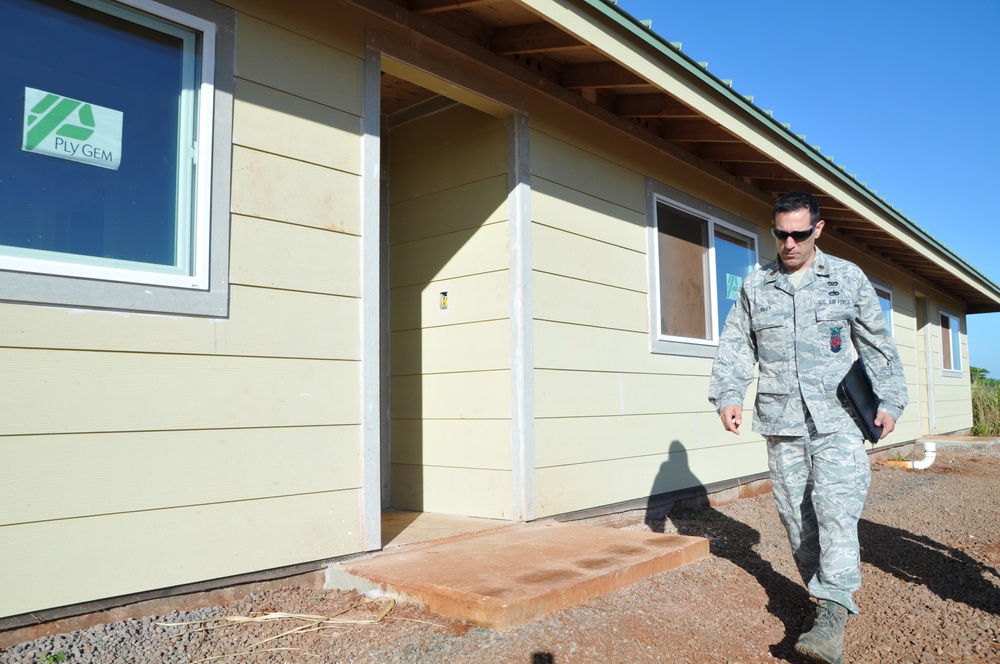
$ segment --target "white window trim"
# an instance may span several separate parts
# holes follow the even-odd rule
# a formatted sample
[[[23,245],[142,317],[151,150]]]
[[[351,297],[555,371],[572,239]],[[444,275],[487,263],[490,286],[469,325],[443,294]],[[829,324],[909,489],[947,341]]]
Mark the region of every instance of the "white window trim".
[[[125,261],[69,256],[64,260],[53,258],[64,255],[53,252],[13,252],[0,262],[0,300],[16,302],[225,317],[228,313],[229,204],[231,183],[232,96],[235,54],[234,43],[235,19],[233,10],[214,3],[203,3],[192,0],[117,0],[122,7],[140,10],[199,32],[202,40],[201,99],[198,110],[199,131],[195,143],[178,153],[183,157],[185,152],[198,163],[194,234],[186,249],[194,249],[190,262],[194,268],[191,275],[171,274],[170,269]],[[81,4],[107,12],[107,5],[91,0],[73,0]],[[121,15],[131,21],[142,24],[127,8]],[[155,23],[157,30],[165,27]]]
[[[887,322],[889,329],[890,336],[895,337],[895,322],[894,324],[895,314],[893,291],[891,285],[886,282],[869,277],[869,280],[878,295],[880,290],[889,297],[885,298],[889,300],[891,317]]]
[[[942,374],[951,377],[964,375],[964,366],[962,362],[961,349],[961,335],[962,319],[948,310],[938,307],[938,324],[940,327],[940,320],[941,316],[946,316],[954,321],[955,327],[951,331],[952,334],[957,335],[958,344],[958,357],[952,352],[952,368],[944,368],[944,336],[943,331],[939,332],[941,363]]]
[[[715,300],[717,287],[715,252],[715,226],[751,239],[754,248],[755,266],[760,266],[760,235],[758,226],[667,185],[647,178],[646,186],[647,242],[649,298],[649,324],[651,353],[714,358],[719,339],[718,305]],[[708,249],[710,290],[709,307],[711,314],[711,339],[697,339],[660,334],[659,328],[661,295],[660,290],[660,262],[658,246],[657,203],[663,203],[696,217],[703,219],[708,223]]]

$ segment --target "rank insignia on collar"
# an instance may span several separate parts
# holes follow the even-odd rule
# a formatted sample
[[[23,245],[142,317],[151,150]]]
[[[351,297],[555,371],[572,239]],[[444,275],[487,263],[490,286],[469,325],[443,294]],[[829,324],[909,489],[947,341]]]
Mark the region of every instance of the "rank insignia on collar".
[[[843,342],[841,334],[843,327],[838,327],[834,328],[830,328],[831,333],[830,340],[830,348],[832,352],[837,353],[841,351],[843,347]]]
[[[828,286],[832,287],[836,287],[838,284],[838,282],[836,281],[828,281]]]

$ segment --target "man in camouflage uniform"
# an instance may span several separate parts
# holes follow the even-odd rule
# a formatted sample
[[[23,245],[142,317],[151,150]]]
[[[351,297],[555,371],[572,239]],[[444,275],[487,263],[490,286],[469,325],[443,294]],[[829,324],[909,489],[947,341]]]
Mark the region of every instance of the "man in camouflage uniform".
[[[824,254],[814,245],[825,227],[815,197],[797,190],[780,197],[775,204],[771,230],[776,240],[778,259],[748,275],[724,326],[713,368],[709,396],[727,430],[739,435],[744,395],[758,365],[759,373],[753,430],[766,437],[774,500],[787,532],[797,567],[817,606],[805,622],[795,650],[815,660],[835,664],[841,663],[846,618],[859,612],[851,596],[861,585],[857,525],[872,476],[861,432],[838,396],[836,389],[853,362],[852,348],[858,352],[880,402],[875,424],[883,427],[883,437],[891,432],[908,401],[901,363],[872,285],[857,265]]]

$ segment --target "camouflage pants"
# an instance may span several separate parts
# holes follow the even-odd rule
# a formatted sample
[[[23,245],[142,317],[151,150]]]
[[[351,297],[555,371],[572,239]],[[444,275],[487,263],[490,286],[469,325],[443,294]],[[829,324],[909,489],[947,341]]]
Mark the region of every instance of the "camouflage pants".
[[[863,441],[858,433],[817,434],[809,421],[810,434],[799,437],[777,436],[768,438],[768,459],[774,499],[780,516],[786,528],[797,567],[811,595],[816,598],[832,600],[846,607],[852,615],[859,613],[851,594],[861,586],[860,556],[857,527],[871,479],[871,472]]]

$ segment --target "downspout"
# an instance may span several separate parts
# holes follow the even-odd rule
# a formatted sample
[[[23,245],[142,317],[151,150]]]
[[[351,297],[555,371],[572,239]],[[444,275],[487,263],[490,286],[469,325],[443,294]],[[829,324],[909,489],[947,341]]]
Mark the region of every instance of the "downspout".
[[[880,462],[883,465],[907,468],[915,470],[924,470],[930,467],[933,463],[936,457],[936,442],[924,441],[924,458],[918,461],[889,460]]]

